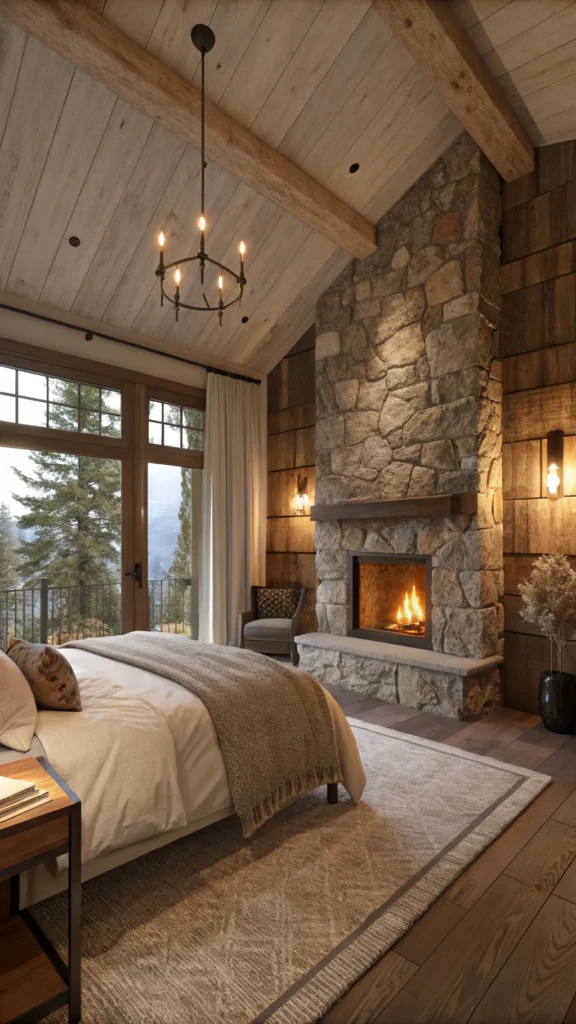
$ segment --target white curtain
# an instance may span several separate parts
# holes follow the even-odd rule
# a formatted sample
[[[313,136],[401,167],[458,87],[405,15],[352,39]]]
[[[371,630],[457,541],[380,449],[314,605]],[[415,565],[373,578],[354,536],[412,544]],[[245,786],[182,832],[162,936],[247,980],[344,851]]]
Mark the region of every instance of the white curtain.
[[[200,607],[199,640],[236,646],[239,642],[238,622],[240,613],[250,607],[250,586],[263,584],[265,579],[266,519],[266,443],[264,383],[260,386],[209,372],[206,399],[202,548],[200,574]]]

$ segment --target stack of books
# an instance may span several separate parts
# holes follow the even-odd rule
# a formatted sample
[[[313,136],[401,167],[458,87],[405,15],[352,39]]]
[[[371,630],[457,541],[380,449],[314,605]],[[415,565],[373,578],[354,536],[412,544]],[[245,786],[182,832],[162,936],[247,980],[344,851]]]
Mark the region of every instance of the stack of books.
[[[47,790],[39,790],[34,783],[23,780],[18,780],[0,775],[0,822],[17,815],[35,809],[38,805],[48,801],[50,797]]]

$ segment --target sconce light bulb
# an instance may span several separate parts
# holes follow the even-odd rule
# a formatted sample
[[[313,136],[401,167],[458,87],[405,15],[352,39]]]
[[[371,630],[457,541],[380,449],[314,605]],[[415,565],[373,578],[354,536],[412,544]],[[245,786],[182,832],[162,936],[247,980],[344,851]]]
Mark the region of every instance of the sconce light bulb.
[[[245,243],[241,241],[239,246],[239,250],[241,255],[244,256],[246,250]]]
[[[206,228],[206,221],[204,216],[199,217],[199,228],[201,232],[204,232]]]
[[[558,465],[552,462],[548,467],[547,471],[546,484],[548,491],[550,495],[557,495],[560,482],[560,478],[558,472]]]
[[[176,285],[179,285],[181,280],[181,275],[180,268],[176,268],[174,276],[174,278]]]
[[[163,248],[165,244],[165,237],[163,231],[161,230],[158,237],[158,243],[160,248]]]
[[[223,288],[223,277],[221,274],[218,278],[218,287],[221,292]]]

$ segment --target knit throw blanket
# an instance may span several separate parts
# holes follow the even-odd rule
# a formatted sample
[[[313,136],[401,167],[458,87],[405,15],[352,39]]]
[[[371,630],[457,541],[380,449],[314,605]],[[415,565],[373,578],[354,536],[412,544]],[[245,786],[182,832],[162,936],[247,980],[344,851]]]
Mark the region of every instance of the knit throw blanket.
[[[82,649],[159,675],[183,686],[202,700],[214,724],[226,769],[234,806],[240,819],[244,836],[249,836],[275,814],[286,801],[329,783],[343,781],[330,711],[321,687],[310,675],[289,665],[274,661],[256,652],[194,641],[180,635],[137,631],[123,635],[71,641],[63,646]]]

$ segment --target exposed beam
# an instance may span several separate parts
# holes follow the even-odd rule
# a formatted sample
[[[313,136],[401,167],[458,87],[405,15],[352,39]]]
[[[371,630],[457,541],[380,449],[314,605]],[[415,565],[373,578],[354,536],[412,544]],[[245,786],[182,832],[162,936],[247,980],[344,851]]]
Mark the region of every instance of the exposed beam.
[[[201,93],[78,0],[0,0],[0,12],[146,114],[160,121],[177,136],[196,148],[200,146]],[[206,148],[207,156],[350,253],[362,260],[376,249],[376,229],[365,219],[207,99],[206,108]]]
[[[422,69],[427,74],[457,117],[504,179],[509,182],[528,174],[534,169],[534,147],[528,134],[515,116],[467,35],[457,21],[447,0],[374,0],[375,5]]]

